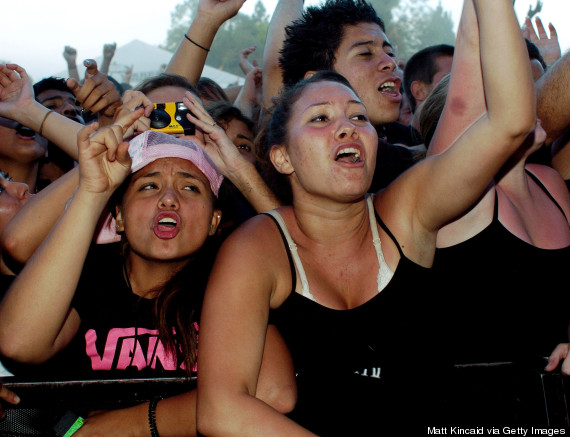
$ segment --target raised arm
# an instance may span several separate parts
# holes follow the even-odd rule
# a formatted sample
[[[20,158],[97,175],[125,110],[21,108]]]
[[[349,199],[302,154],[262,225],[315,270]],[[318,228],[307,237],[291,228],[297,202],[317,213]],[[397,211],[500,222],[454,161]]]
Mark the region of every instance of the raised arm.
[[[70,78],[74,78],[75,80],[79,81],[79,76],[76,61],[77,53],[76,49],[70,46],[65,46],[64,49],[63,56],[67,63],[68,67],[68,73]]]
[[[551,143],[559,137],[570,125],[570,113],[568,109],[570,106],[570,91],[567,84],[570,83],[570,52],[568,52],[546,71],[546,73],[536,82],[537,98],[537,116],[541,119],[543,127],[547,133],[547,144]]]
[[[397,185],[412,178],[412,187],[405,187],[407,195],[415,193],[416,198],[408,204],[412,209],[412,216],[421,223],[420,228],[435,231],[471,206],[480,196],[502,166],[533,130],[536,122],[534,89],[526,47],[510,0],[475,0],[474,3],[479,25],[479,41],[484,93],[488,110],[464,132],[445,153],[425,160],[414,167]],[[465,102],[447,99],[447,105],[453,106],[459,104],[455,110],[460,111]]]
[[[285,38],[285,27],[296,19],[302,16],[304,0],[279,0],[275,8],[270,21],[263,56],[263,76],[262,97],[263,105],[267,108],[272,107],[272,98],[278,95],[283,83],[282,73],[279,63],[279,53],[283,45]]]
[[[223,1],[215,0],[200,0],[198,6],[198,11],[188,30],[170,61],[166,69],[166,73],[179,75],[185,77],[193,84],[197,83],[201,75],[207,56],[216,34],[222,24],[229,19],[236,15],[246,0],[227,0]]]
[[[99,217],[113,192],[128,175],[130,168],[130,158],[128,154],[128,143],[122,141],[127,127],[142,115],[142,109],[131,114],[123,127],[117,124],[94,133],[97,124],[90,125],[81,130],[78,135],[80,174],[79,185],[68,207],[52,231],[13,282],[0,306],[0,352],[14,360],[32,363],[40,363],[52,357],[69,343],[77,331],[80,321],[78,315],[70,306]]]

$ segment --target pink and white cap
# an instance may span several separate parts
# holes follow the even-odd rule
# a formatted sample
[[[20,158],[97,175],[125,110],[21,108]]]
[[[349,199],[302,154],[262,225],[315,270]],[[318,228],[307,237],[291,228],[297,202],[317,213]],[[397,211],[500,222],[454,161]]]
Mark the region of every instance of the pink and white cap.
[[[223,176],[219,170],[200,146],[193,141],[180,139],[164,133],[149,130],[137,136],[130,141],[128,150],[132,161],[130,173],[134,173],[156,160],[164,158],[180,158],[192,162],[208,179],[213,194],[217,197]],[[96,240],[98,244],[120,241],[120,236],[116,231],[116,221],[109,213],[99,231]]]

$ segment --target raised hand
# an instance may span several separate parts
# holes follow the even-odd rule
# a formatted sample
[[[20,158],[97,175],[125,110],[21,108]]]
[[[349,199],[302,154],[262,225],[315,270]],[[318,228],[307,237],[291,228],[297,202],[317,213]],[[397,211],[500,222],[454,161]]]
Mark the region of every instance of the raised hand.
[[[121,105],[121,98],[113,83],[108,79],[107,75],[98,70],[96,61],[89,59],[84,61],[84,64],[87,69],[85,75],[85,80],[82,86],[77,80],[71,78],[67,80],[67,85],[72,93],[74,94],[85,110],[100,114],[106,117],[113,117],[116,109]]]
[[[188,120],[195,124],[204,134],[206,142],[202,145],[205,151],[215,164],[223,175],[231,179],[244,165],[250,164],[241,154],[237,148],[227,135],[225,131],[221,126],[217,125],[209,114],[197,99],[187,92],[182,100],[194,115],[187,114]]]
[[[128,114],[136,111],[143,106],[144,110],[143,116],[137,119],[133,124],[124,134],[124,138],[127,138],[150,129],[150,121],[149,117],[154,105],[142,92],[133,90],[127,90],[124,94],[122,99],[123,103],[117,110],[115,114],[115,120],[123,119]]]
[[[198,6],[198,14],[202,14],[206,15],[212,19],[214,23],[220,25],[236,15],[245,2],[247,0],[200,0]]]
[[[556,30],[553,25],[549,23],[550,38],[548,35],[540,18],[536,16],[535,21],[537,32],[533,26],[531,19],[527,17],[525,20],[525,24],[523,27],[523,36],[535,44],[538,48],[547,65],[550,66],[561,57],[561,50]]]
[[[105,59],[109,59],[113,58],[116,48],[116,43],[111,43],[113,44],[104,44],[103,49],[103,56]]]
[[[246,76],[254,68],[258,66],[257,60],[249,61],[249,55],[255,51],[257,47],[252,45],[251,47],[246,48],[241,51],[239,57],[239,64],[242,71]]]
[[[77,51],[76,49],[70,46],[65,46],[64,49],[63,56],[66,61],[69,65],[76,65],[76,61]]]
[[[26,110],[29,105],[34,103],[34,95],[32,85],[25,69],[16,64],[7,64],[5,65],[0,65],[0,116],[20,121]]]
[[[80,172],[80,188],[93,194],[106,194],[110,196],[130,173],[131,159],[128,153],[128,143],[123,140],[126,134],[135,121],[143,115],[143,107],[138,110],[128,113],[115,124],[98,130],[98,123],[94,123],[81,129],[78,134],[78,141]]]

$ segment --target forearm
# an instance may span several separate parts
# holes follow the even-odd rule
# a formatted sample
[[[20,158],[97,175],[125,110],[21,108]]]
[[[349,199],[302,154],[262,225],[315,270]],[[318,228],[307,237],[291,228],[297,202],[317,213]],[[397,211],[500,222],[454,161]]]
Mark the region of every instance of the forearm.
[[[4,228],[0,237],[3,257],[8,254],[8,258],[20,264],[24,264],[32,255],[44,240],[55,225],[64,211],[66,203],[73,194],[79,182],[79,167],[76,167],[35,195],[23,206]]]
[[[485,95],[489,120],[497,129],[497,133],[515,138],[524,137],[534,128],[536,121],[536,100],[533,81],[526,46],[521,34],[511,0],[474,0],[479,23],[481,60]],[[497,29],[501,29],[500,35],[497,39]]]
[[[253,164],[247,163],[227,176],[230,180],[248,201],[253,208],[259,213],[265,212],[281,206],[278,199],[263,180]]]
[[[570,83],[570,52],[567,52],[559,61],[552,65],[544,75],[536,82],[537,100],[537,116],[541,119],[543,127],[547,133],[547,143],[551,143],[562,134],[565,129],[570,126],[570,113],[568,109],[570,106],[570,93],[568,90],[568,83]]]
[[[263,56],[263,73],[264,75],[262,93],[263,103],[267,108],[272,105],[271,99],[278,94],[282,86],[283,82],[281,69],[279,63],[279,54],[286,36],[285,27],[296,19],[301,17],[303,10],[304,0],[279,0],[274,10],[269,24]]]
[[[77,160],[78,156],[77,143],[77,133],[84,126],[72,120],[55,112],[48,114],[49,110],[38,102],[34,101],[30,101],[22,111],[15,115],[15,120],[39,133],[41,129],[41,135],[55,144],[74,159]]]
[[[74,79],[78,81],[79,83],[79,75],[76,63],[68,63],[68,71],[69,77]]]
[[[32,363],[44,361],[54,355],[62,346],[58,339],[69,315],[71,301],[74,295],[97,221],[108,199],[100,195],[93,195],[78,188],[68,208],[54,228],[11,285],[0,307],[0,343],[4,352],[14,359]]]
[[[204,14],[199,11],[186,34],[195,44],[183,37],[176,51],[172,57],[166,69],[166,73],[179,75],[188,79],[192,84],[196,84],[201,76],[208,52],[205,48],[209,49],[219,28],[222,24],[208,15]],[[197,44],[203,47],[199,47]]]

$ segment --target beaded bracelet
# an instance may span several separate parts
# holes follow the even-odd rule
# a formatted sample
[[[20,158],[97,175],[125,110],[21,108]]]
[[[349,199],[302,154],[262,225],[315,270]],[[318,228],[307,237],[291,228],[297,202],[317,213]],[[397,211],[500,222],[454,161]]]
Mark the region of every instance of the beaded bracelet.
[[[190,42],[200,48],[208,52],[210,51],[210,49],[203,46],[194,41],[186,34],[184,34],[184,37]]]
[[[149,402],[148,417],[150,432],[152,437],[159,437],[158,430],[156,424],[156,408],[158,403],[162,398],[161,396],[157,396],[152,398]]]

